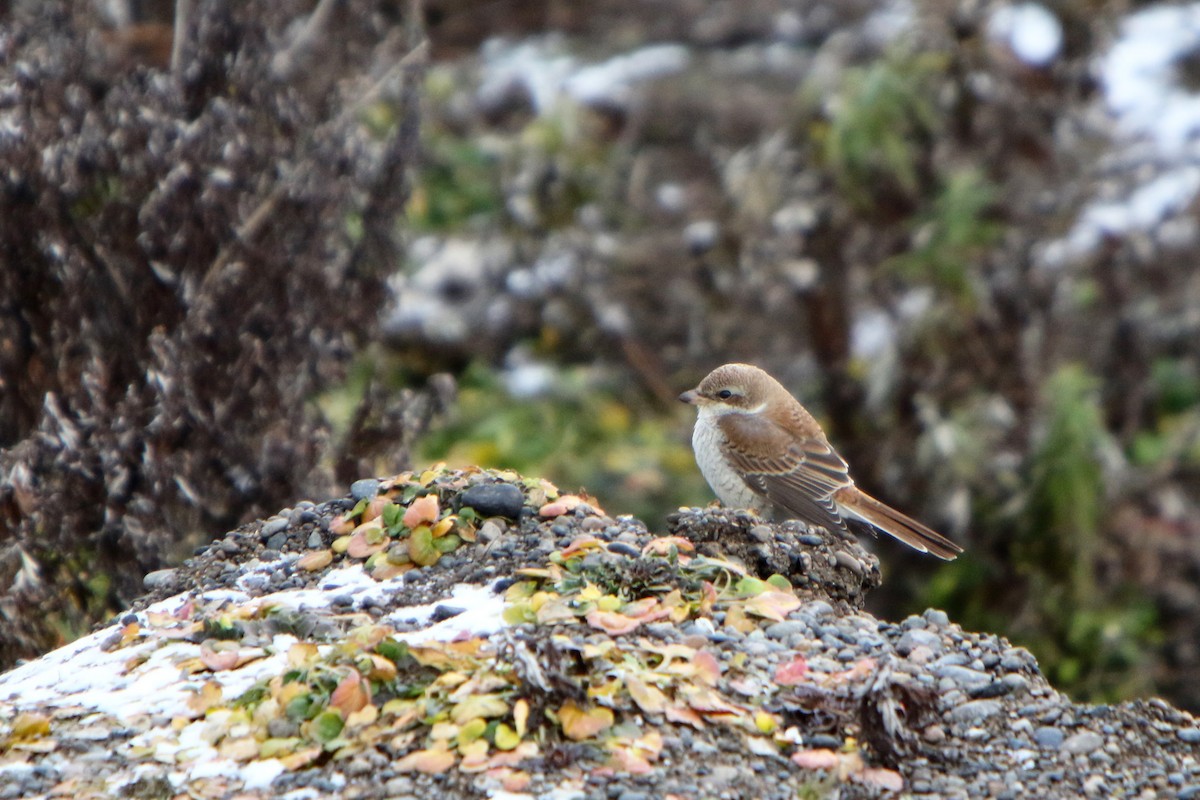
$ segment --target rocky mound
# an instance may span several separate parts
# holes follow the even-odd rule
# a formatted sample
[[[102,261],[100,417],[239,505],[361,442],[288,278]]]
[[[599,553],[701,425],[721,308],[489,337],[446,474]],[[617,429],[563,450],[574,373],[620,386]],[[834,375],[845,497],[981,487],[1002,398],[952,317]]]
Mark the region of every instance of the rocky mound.
[[[995,636],[965,632],[937,610],[893,624],[862,612],[863,595],[881,581],[877,560],[857,542],[795,523],[767,524],[745,514],[709,509],[682,509],[659,534],[632,517],[610,518],[587,497],[564,495],[547,482],[504,472],[438,470],[356,482],[349,497],[296,507],[228,534],[178,569],[148,575],[149,595],[113,625],[0,677],[0,798],[60,796],[366,798],[653,798],[938,797],[1200,797],[1200,725],[1159,700],[1096,708],[1073,704],[1046,683],[1029,653]]]

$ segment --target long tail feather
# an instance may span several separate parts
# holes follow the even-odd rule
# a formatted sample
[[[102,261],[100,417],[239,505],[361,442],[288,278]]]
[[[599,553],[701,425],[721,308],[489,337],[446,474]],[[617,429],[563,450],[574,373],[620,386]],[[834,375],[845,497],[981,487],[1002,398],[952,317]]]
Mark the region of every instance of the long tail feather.
[[[930,528],[879,501],[859,489],[853,502],[838,502],[838,508],[843,514],[859,519],[888,534],[922,552],[926,552],[945,560],[952,560],[963,551],[961,547]]]

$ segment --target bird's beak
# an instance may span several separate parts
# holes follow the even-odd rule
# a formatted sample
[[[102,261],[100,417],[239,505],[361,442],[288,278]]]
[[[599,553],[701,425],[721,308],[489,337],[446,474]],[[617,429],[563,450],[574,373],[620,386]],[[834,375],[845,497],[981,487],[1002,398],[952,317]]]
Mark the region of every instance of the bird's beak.
[[[682,402],[691,405],[695,405],[699,397],[697,391],[693,389],[684,392],[680,394],[678,399]]]

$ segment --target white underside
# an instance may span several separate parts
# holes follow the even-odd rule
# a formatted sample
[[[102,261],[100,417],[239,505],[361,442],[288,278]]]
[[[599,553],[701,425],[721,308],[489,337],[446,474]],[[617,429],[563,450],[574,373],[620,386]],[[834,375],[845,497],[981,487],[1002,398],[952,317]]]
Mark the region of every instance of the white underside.
[[[716,423],[716,416],[709,408],[701,408],[693,432],[692,443],[697,463],[703,476],[722,504],[730,508],[751,509],[768,516],[772,507],[766,500],[752,491],[725,458],[722,449],[725,440],[724,435]]]

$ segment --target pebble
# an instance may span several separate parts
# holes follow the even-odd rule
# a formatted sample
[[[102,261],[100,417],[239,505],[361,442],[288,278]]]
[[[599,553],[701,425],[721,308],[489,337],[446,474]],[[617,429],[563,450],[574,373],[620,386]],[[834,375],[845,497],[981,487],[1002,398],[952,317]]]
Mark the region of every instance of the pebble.
[[[380,482],[376,479],[360,479],[352,483],[350,489],[351,496],[356,502],[365,499],[373,499],[378,493]]]
[[[492,483],[490,484],[477,484],[466,489],[460,496],[461,506],[471,507],[482,516],[493,516],[517,519],[524,505],[524,495],[517,486],[505,483]]]
[[[914,628],[906,631],[895,645],[895,649],[900,655],[907,656],[918,646],[923,646],[933,653],[939,653],[942,647],[941,637],[929,631],[919,628]]]
[[[970,701],[951,709],[947,716],[950,721],[958,723],[975,722],[1001,713],[1003,709],[999,701],[992,699]]]
[[[1183,728],[1177,732],[1178,739],[1190,744],[1195,744],[1200,743],[1200,727]]]
[[[946,612],[938,609],[930,609],[923,613],[926,620],[930,625],[937,627],[945,627],[949,625],[949,619]]]
[[[285,530],[289,527],[289,521],[286,517],[280,516],[276,516],[267,520],[263,525],[260,531],[260,535],[263,540],[266,540],[278,533]]]
[[[1074,734],[1065,740],[1060,747],[1061,751],[1071,754],[1086,754],[1098,749],[1104,744],[1103,736],[1093,731],[1085,730]]]
[[[1033,735],[1034,741],[1041,747],[1048,749],[1057,749],[1063,745],[1065,735],[1061,729],[1054,727],[1044,726],[1036,729]]]
[[[324,545],[322,534],[317,530],[313,530],[310,534],[307,540],[306,544],[309,549],[319,549]]]
[[[143,579],[144,588],[148,591],[152,591],[173,586],[177,580],[178,576],[178,570],[174,568],[156,570],[146,574]]]

